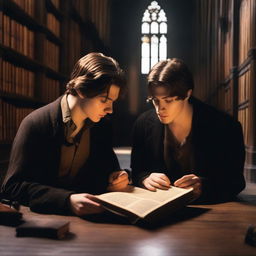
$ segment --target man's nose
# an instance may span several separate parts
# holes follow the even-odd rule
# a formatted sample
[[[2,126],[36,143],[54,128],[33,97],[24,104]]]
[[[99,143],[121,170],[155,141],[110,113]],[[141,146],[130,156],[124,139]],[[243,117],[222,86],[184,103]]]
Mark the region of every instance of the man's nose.
[[[105,111],[105,112],[109,114],[113,113],[113,105],[112,104],[106,108]]]
[[[165,109],[165,105],[163,103],[159,103],[157,107],[157,110],[160,111]]]

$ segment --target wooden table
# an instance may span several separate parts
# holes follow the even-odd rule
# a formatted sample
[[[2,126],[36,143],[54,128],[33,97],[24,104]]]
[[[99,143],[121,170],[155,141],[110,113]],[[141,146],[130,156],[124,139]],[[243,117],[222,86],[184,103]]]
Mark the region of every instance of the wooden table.
[[[35,214],[25,207],[21,208],[25,219],[42,218],[61,219],[70,221],[70,227],[71,235],[64,240],[55,240],[43,238],[19,238],[15,237],[15,227],[0,226],[0,256],[10,256],[24,255],[28,256],[43,255],[65,256],[88,255],[121,256],[127,255],[136,256],[174,256],[178,255],[183,256],[189,255],[202,256],[214,255],[215,256],[234,256],[238,255],[243,256],[256,256],[256,248],[244,243],[244,239],[247,228],[249,224],[256,224],[256,206],[243,202],[229,202],[215,205],[192,205],[179,212],[168,221],[164,221],[160,226],[150,227],[129,225],[118,218],[111,223],[106,217],[102,224],[99,220],[85,220],[77,217]]]

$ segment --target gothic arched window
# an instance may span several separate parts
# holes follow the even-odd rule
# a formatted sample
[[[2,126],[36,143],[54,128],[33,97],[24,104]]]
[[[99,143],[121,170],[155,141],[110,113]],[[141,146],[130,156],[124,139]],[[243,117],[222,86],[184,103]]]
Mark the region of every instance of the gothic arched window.
[[[152,66],[161,60],[165,60],[167,57],[167,19],[164,10],[158,5],[157,1],[152,1],[151,3],[145,11],[142,19],[141,34],[142,32],[141,43],[141,74],[147,74]]]

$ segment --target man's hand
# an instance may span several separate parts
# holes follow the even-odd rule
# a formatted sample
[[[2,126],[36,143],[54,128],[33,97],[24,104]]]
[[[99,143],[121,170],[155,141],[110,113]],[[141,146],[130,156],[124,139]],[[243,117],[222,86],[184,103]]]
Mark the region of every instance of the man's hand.
[[[128,175],[126,171],[121,170],[121,171],[114,172],[110,174],[109,179],[109,185],[107,189],[109,191],[113,191],[111,192],[118,191],[124,191],[126,190],[129,183],[129,180]]]
[[[196,199],[201,195],[202,191],[202,182],[201,178],[193,174],[188,174],[190,175],[185,175],[181,178],[175,181],[174,186],[182,188],[193,188],[194,198],[195,199]]]
[[[80,193],[82,194],[72,194],[69,199],[70,199],[70,207],[73,213],[77,214],[76,215],[80,216],[88,214],[95,214],[100,213],[104,211],[103,207],[98,203],[95,200],[94,202],[95,198],[93,195],[85,193]]]
[[[143,183],[144,187],[151,191],[156,191],[156,189],[159,189],[166,190],[170,188],[171,183],[169,179],[165,174],[161,173],[151,173],[148,177],[144,179],[142,183]]]

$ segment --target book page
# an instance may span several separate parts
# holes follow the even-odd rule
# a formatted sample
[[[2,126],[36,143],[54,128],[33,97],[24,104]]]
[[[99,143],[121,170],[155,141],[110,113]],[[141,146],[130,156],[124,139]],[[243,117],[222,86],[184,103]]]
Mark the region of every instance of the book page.
[[[143,217],[155,209],[166,203],[175,199],[185,194],[189,193],[193,189],[184,189],[180,188],[172,187],[168,190],[158,190],[154,192],[144,189],[136,187],[130,186],[129,191],[125,192],[113,192],[105,193],[96,197],[104,201],[122,208],[132,212],[141,217]]]

